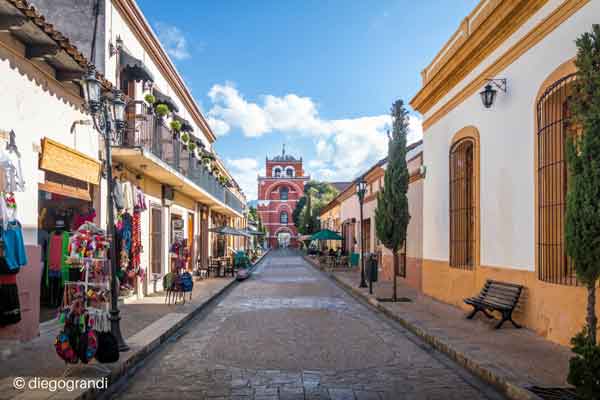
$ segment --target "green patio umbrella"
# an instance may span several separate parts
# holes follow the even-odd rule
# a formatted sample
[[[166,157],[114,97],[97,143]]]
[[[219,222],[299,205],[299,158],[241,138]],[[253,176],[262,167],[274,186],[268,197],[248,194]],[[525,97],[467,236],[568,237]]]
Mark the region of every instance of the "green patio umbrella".
[[[328,229],[324,229],[316,233],[311,236],[310,240],[343,240],[342,236],[338,234],[338,233]]]

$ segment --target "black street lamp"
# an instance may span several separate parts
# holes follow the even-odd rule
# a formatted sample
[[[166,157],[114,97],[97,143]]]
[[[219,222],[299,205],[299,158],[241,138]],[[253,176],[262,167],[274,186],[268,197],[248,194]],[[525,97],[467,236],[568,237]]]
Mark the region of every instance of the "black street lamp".
[[[114,242],[115,236],[115,224],[113,198],[113,189],[114,183],[112,174],[111,147],[112,142],[119,143],[125,127],[125,109],[126,105],[123,94],[118,89],[114,89],[108,94],[102,92],[101,82],[96,78],[95,66],[91,65],[83,79],[83,87],[87,107],[91,114],[95,128],[105,141],[105,162],[107,185],[107,234],[110,245],[111,286],[111,305],[110,310],[111,332],[117,341],[120,351],[128,351],[129,347],[124,340],[120,328],[120,312],[118,308],[118,300],[119,288],[117,276],[117,266],[116,247]]]
[[[361,281],[359,287],[362,288],[366,288],[367,286],[365,279],[365,274],[364,251],[364,243],[363,220],[363,206],[366,189],[367,184],[365,180],[361,178],[356,185],[356,192],[359,200],[360,208],[360,248],[361,270]]]

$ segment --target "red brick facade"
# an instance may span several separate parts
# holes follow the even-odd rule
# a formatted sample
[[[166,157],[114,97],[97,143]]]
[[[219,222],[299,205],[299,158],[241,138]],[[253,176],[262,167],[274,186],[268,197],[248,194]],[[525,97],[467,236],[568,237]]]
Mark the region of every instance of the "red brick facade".
[[[302,160],[285,154],[285,149],[281,155],[266,160],[266,176],[258,178],[258,201],[257,210],[267,231],[267,243],[271,248],[280,246],[280,242],[286,242],[289,233],[289,246],[297,247],[299,243],[297,239],[298,233],[292,219],[292,214],[299,199],[303,195],[304,185],[310,178],[304,174]]]

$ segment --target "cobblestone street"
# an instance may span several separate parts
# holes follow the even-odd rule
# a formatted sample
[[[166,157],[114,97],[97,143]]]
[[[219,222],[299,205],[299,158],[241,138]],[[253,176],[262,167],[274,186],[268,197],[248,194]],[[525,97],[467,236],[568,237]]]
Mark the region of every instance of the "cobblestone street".
[[[496,392],[439,353],[430,348],[410,333],[357,301],[291,251],[280,250],[271,254],[254,273],[251,279],[235,287],[215,306],[208,309],[185,327],[181,335],[167,344],[146,362],[115,397],[123,399],[163,399],[167,398],[190,399],[358,399],[503,399]]]

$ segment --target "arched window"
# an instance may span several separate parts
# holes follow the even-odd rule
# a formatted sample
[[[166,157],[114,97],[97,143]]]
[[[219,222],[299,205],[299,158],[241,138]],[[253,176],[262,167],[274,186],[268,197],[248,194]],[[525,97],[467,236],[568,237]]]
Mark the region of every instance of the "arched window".
[[[566,194],[568,185],[568,178],[566,160],[566,143],[568,138],[576,133],[576,129],[569,122],[568,98],[571,93],[576,74],[571,74],[555,82],[547,88],[540,98],[537,104],[537,179],[538,205],[537,244],[538,279],[557,284],[576,285],[577,281],[573,265],[566,255],[564,235],[565,221]]]
[[[450,266],[461,269],[472,270],[475,263],[475,212],[474,141],[470,138],[465,138],[455,143],[450,150],[450,183],[450,199],[449,203],[450,213]]]
[[[288,224],[288,216],[287,212],[283,211],[280,214],[280,223],[283,224]]]
[[[278,177],[277,178],[281,177],[281,169],[279,168],[275,168],[274,171],[274,177]]]
[[[290,167],[289,167],[287,168],[286,169],[286,176],[289,177],[294,177],[294,169]]]
[[[281,187],[279,191],[280,196],[280,200],[288,200],[289,189],[288,188],[284,186],[285,187]]]

